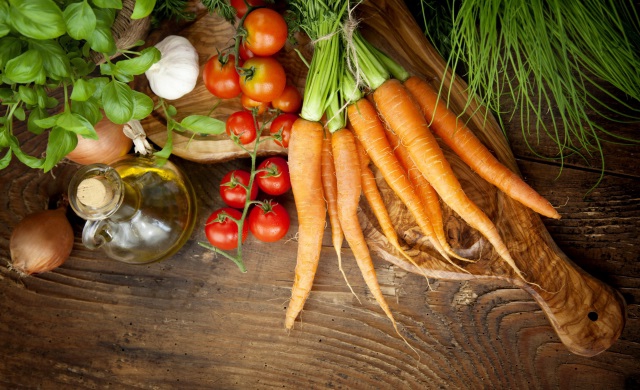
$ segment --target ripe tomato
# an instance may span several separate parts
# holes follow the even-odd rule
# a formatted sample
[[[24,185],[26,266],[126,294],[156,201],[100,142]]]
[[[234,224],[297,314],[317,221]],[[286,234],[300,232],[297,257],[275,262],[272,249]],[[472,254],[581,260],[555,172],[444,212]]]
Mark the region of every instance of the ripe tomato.
[[[285,208],[280,204],[272,202],[266,202],[253,208],[250,212],[248,218],[248,224],[250,232],[259,240],[265,242],[274,242],[279,240],[287,234],[290,226],[290,218]]]
[[[274,140],[275,143],[283,147],[287,148],[289,144],[289,140],[291,133],[291,129],[294,122],[298,119],[297,115],[289,113],[283,113],[278,116],[271,122],[270,126],[270,130],[271,135],[275,137]]]
[[[241,94],[241,103],[244,108],[249,111],[253,111],[255,109],[257,115],[263,114],[270,107],[270,103],[266,102],[259,102],[252,99],[245,94]]]
[[[281,195],[287,192],[291,187],[289,170],[287,161],[281,157],[276,156],[265,159],[258,167],[259,171],[256,176],[256,180],[260,189],[270,195]]]
[[[231,250],[237,248],[238,244],[238,235],[239,231],[237,223],[226,216],[240,220],[243,214],[238,210],[229,207],[216,210],[208,218],[205,225],[205,235],[212,246],[222,250]],[[245,241],[248,235],[248,224],[244,222],[242,232],[242,242]]]
[[[243,110],[235,112],[228,117],[225,127],[226,132],[234,142],[239,142],[243,145],[247,145],[255,140],[257,136],[257,127],[252,114],[250,111]]]
[[[240,77],[235,67],[235,56],[230,54],[225,58],[221,58],[217,55],[210,58],[205,65],[203,69],[203,80],[206,87],[211,93],[217,97],[224,99],[228,99],[233,98],[239,95],[241,91],[239,83]]]
[[[287,25],[283,16],[274,10],[267,8],[261,8],[251,11],[246,17],[243,25],[246,31],[245,41],[247,48],[257,56],[269,56],[273,55],[283,48],[286,42],[288,34]]]
[[[221,198],[228,206],[240,209],[244,209],[247,194],[247,190],[250,180],[250,173],[246,171],[237,169],[229,172],[222,179],[219,190]],[[249,194],[251,200],[255,200],[257,197],[259,189],[254,179],[254,181]]]
[[[273,108],[278,109],[283,112],[288,113],[297,113],[300,109],[302,105],[302,96],[296,87],[290,85],[286,85],[284,90],[282,94],[271,102]]]
[[[246,61],[243,66],[243,71],[240,77],[240,88],[242,92],[252,99],[261,102],[270,102],[281,95],[286,85],[286,76],[285,71],[281,64],[273,57],[255,57]]]
[[[230,5],[236,9],[236,14],[238,18],[242,18],[246,13],[248,9],[247,4],[244,0],[230,0]],[[248,4],[255,7],[258,6],[264,6],[265,2],[262,0],[247,0]]]
[[[238,50],[240,58],[245,61],[251,58],[255,57],[255,54],[249,50],[246,46],[246,44],[243,39],[239,46],[239,50]]]

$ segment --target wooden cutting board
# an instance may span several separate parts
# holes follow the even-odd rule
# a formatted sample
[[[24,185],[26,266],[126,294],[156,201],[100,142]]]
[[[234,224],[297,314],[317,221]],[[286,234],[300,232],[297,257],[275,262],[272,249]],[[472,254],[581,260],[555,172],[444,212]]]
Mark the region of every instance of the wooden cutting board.
[[[496,225],[518,267],[525,273],[530,285],[516,277],[512,269],[502,261],[488,242],[443,204],[445,228],[453,248],[465,257],[477,260],[473,263],[460,263],[465,273],[442,260],[429,246],[406,209],[392,193],[380,177],[378,182],[398,232],[408,252],[420,266],[420,270],[403,259],[384,238],[366,201],[362,200],[360,219],[371,250],[380,257],[411,272],[424,273],[433,278],[459,280],[478,278],[494,278],[506,280],[530,293],[545,313],[561,340],[571,352],[585,356],[593,356],[607,349],[621,334],[626,319],[626,305],[619,293],[579,268],[557,247],[538,215],[505,196],[479,177],[447,149],[443,148],[466,193],[483,209]],[[445,63],[426,39],[402,0],[376,0],[363,2],[357,9],[364,35],[374,44],[389,54],[414,74],[425,78],[438,88],[444,73],[449,81],[450,74],[445,72]],[[201,6],[193,5],[198,17],[190,24],[168,25],[153,32],[147,39],[147,44],[153,44],[169,34],[183,35],[192,42],[200,55],[200,67],[219,49],[231,44],[233,26],[216,16],[208,14]],[[186,133],[174,135],[174,154],[191,161],[213,163],[244,156],[243,152],[224,136],[206,137]],[[471,116],[463,113],[471,128],[505,165],[516,171],[518,167],[507,142],[494,118],[481,113]],[[206,89],[200,80],[192,93],[172,103],[177,107],[180,116],[207,112],[217,101]],[[306,69],[293,47],[287,46],[278,57],[287,70],[290,83],[303,88]],[[161,147],[166,140],[166,125],[161,113],[156,113],[143,123],[150,139]],[[464,83],[457,78],[452,87],[450,106],[459,114],[467,100]],[[221,103],[214,115],[223,120],[232,112],[241,108],[237,98]],[[270,142],[261,147],[261,154],[285,154],[285,150]],[[153,96],[142,76],[136,88]],[[306,57],[311,54],[310,44],[297,47]],[[466,112],[478,112],[473,104]]]

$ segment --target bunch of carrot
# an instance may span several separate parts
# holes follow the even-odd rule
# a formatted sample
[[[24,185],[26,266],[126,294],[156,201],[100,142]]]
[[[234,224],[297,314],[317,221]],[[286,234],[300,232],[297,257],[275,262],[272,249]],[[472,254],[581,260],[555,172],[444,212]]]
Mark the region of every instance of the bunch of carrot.
[[[396,323],[380,289],[372,259],[357,214],[360,197],[363,193],[390,244],[419,269],[412,258],[403,251],[370,167],[372,162],[388,185],[405,205],[432,246],[446,262],[466,272],[456,261],[470,261],[458,255],[446,240],[440,203],[444,202],[470,226],[485,236],[502,259],[512,267],[516,275],[524,278],[493,222],[465,193],[437,141],[435,134],[479,175],[509,196],[542,215],[553,218],[560,217],[554,208],[517,175],[498,161],[456,114],[451,111],[427,82],[415,76],[411,76],[397,63],[366,41],[348,16],[348,0],[336,1],[329,7],[320,1],[291,0],[303,26],[317,26],[319,13],[323,14],[322,23],[332,22],[332,28],[323,30],[324,36],[309,36],[317,43],[308,77],[302,115],[293,125],[289,148],[290,175],[299,221],[297,265],[290,303],[287,308],[285,327],[291,329],[311,290],[320,257],[320,250],[328,211],[333,243],[339,259],[343,238],[348,242],[366,283],[378,303],[397,329]],[[313,101],[306,99],[307,94],[313,95]],[[313,62],[320,57],[324,62]]]

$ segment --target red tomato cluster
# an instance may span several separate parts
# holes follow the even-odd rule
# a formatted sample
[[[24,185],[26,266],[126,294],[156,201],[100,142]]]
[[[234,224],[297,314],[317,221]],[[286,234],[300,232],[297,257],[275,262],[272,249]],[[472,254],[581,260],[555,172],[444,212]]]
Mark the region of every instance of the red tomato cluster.
[[[243,107],[249,110],[255,108],[260,113],[264,113],[268,108],[272,108],[278,112],[297,113],[302,105],[302,96],[296,87],[287,84],[286,71],[275,56],[286,44],[288,33],[286,21],[278,11],[265,7],[265,2],[261,0],[234,0],[229,3],[236,9],[238,18],[242,18],[242,33],[238,35],[237,53],[221,53],[210,58],[203,69],[203,80],[206,87],[212,94],[221,99],[228,99],[240,96]],[[252,7],[247,15],[247,3]]]
[[[275,156],[266,159],[259,164],[253,183],[249,189],[251,173],[247,171],[238,169],[228,172],[223,178],[219,187],[220,196],[227,206],[214,211],[209,217],[205,226],[205,233],[212,246],[224,250],[229,250],[237,248],[238,240],[238,222],[242,220],[242,212],[247,204],[247,192],[249,192],[249,201],[256,201],[255,205],[251,205],[247,220],[243,222],[242,242],[245,242],[249,231],[259,240],[265,242],[275,242],[284,237],[288,231],[290,224],[290,218],[286,209],[280,204],[272,200],[257,201],[259,190],[268,195],[277,196],[284,195],[290,190],[291,186],[287,161],[283,157]]]

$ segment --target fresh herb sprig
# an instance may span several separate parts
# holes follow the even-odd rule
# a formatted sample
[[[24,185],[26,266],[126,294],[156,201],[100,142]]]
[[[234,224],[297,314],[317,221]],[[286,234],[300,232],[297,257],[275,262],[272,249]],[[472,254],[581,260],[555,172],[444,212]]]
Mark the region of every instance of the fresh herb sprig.
[[[149,115],[153,108],[152,98],[131,89],[128,84],[135,76],[143,73],[161,57],[159,51],[153,47],[137,52],[123,50],[124,59],[114,63],[109,59],[118,52],[111,30],[118,10],[122,8],[122,0],[84,1],[79,2],[44,0],[0,0],[0,111],[4,114],[0,119],[0,169],[7,167],[14,156],[28,167],[48,171],[77,146],[78,135],[86,138],[97,139],[94,126],[105,114],[112,122],[122,124],[134,119],[142,119]],[[49,130],[45,157],[33,157],[22,150],[18,139],[13,133],[14,120],[27,121],[27,130],[37,135]],[[97,66],[91,59],[91,51],[102,54],[106,60],[99,68],[100,77],[93,77]],[[133,11],[139,17],[145,16],[147,0],[138,0]],[[60,102],[53,92],[62,89],[63,98]],[[60,104],[63,109],[51,114]]]

